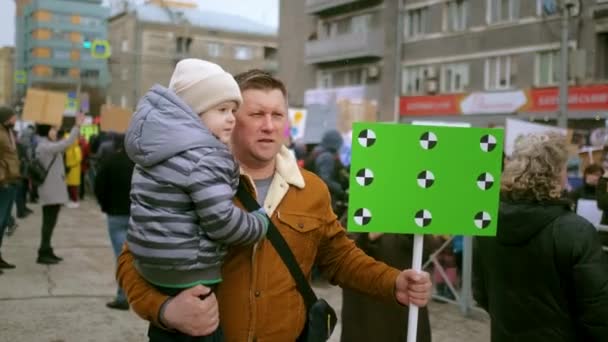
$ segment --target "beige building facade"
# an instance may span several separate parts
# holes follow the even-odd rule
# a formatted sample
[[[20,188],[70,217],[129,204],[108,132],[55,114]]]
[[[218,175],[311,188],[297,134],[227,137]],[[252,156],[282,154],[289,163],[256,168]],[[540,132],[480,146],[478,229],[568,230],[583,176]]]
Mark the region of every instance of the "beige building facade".
[[[110,61],[112,83],[105,102],[131,109],[135,108],[139,99],[155,84],[168,85],[175,63],[184,58],[201,58],[218,64],[233,75],[254,68],[262,69],[273,73],[277,71],[277,38],[276,29],[236,16],[217,13],[199,11],[193,4],[163,1],[151,1],[145,4],[135,7],[113,16],[109,22],[109,38],[112,48],[112,57]]]
[[[14,68],[14,51],[15,51],[13,47],[2,47],[0,50],[0,105],[12,105],[13,101]]]

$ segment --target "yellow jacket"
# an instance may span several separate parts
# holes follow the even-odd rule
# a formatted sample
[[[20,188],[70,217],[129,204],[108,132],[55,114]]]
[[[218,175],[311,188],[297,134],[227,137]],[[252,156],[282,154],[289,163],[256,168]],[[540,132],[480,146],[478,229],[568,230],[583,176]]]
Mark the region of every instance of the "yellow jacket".
[[[69,186],[79,186],[81,183],[81,171],[82,153],[78,139],[66,150],[65,155],[66,156],[65,163],[67,168],[66,177],[66,184]]]

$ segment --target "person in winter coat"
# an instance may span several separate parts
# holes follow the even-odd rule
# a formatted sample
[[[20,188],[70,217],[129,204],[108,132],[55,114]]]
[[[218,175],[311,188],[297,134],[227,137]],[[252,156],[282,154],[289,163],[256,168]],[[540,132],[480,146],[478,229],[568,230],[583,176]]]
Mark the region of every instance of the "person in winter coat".
[[[250,213],[236,206],[232,201],[239,182],[239,168],[228,147],[235,124],[234,112],[242,102],[239,88],[233,77],[216,64],[196,59],[184,59],[177,64],[168,89],[156,85],[142,98],[132,119],[125,140],[126,151],[136,164],[132,182],[132,220],[127,233],[127,243],[135,258],[135,265],[142,276],[166,294],[173,295],[198,285],[213,287],[222,281],[221,268],[228,246],[254,244],[265,237],[269,221],[263,209]],[[149,336],[151,342],[187,340],[186,335],[176,332],[170,332],[150,325]],[[219,329],[200,341],[219,341],[222,333]]]
[[[65,152],[65,163],[67,171],[66,180],[70,200],[66,206],[69,208],[79,208],[79,197],[81,181],[81,173],[82,153],[78,139],[77,138]]]
[[[79,114],[76,119],[76,123],[67,139],[58,140],[57,132],[57,128],[49,125],[37,125],[36,129],[37,134],[40,138],[36,150],[36,157],[48,172],[44,181],[39,188],[39,194],[43,212],[41,234],[41,241],[38,253],[37,263],[42,264],[55,264],[63,260],[55,254],[51,245],[52,234],[56,225],[61,206],[68,202],[68,196],[65,179],[65,170],[63,156],[64,152],[75,142],[79,135],[80,126],[84,120],[84,116]]]
[[[567,181],[566,165],[568,156],[564,136],[554,133],[529,134],[516,143],[511,159],[506,165],[501,184],[501,198],[496,237],[481,237],[476,240],[474,271],[474,294],[477,301],[491,316],[491,342],[583,341],[587,342],[606,341],[608,334],[608,261],[602,251],[596,230],[593,225],[570,210],[569,201],[561,197]]]
[[[20,144],[25,148],[27,160],[31,163],[35,157],[35,151],[37,144],[38,139],[35,130],[34,126],[29,125],[22,133],[19,139]],[[29,196],[30,202],[37,203],[38,199],[38,190],[36,185],[30,182],[29,175],[22,175],[28,184]]]
[[[9,223],[13,206],[15,202],[17,189],[16,185],[20,178],[20,163],[17,151],[16,139],[12,130],[16,122],[17,117],[14,111],[10,107],[0,106],[0,247],[1,247],[5,231]],[[0,254],[0,274],[3,274],[2,269],[6,269],[15,268],[15,266],[5,261]]]
[[[402,306],[395,302],[384,302],[376,300],[359,292],[345,288],[342,292],[342,302],[341,319],[342,329],[340,338],[342,342],[396,341],[407,341],[408,319],[409,310],[407,306]],[[361,233],[359,234],[349,234],[360,248],[369,256],[390,266],[400,269],[405,269],[412,266],[413,235],[394,234]],[[424,307],[419,309],[417,342],[431,342],[431,330],[428,309]],[[425,247],[430,244],[425,242]],[[424,255],[429,255],[427,250]]]
[[[118,145],[117,152],[110,155],[100,164],[94,188],[97,200],[102,210],[107,216],[107,223],[109,235],[115,256],[117,258],[125,242],[129,223],[130,207],[131,203],[130,198],[131,182],[134,164],[129,158],[124,148],[124,142]],[[114,300],[105,305],[111,309],[128,310],[129,306],[123,291],[119,286]]]
[[[323,135],[321,143],[312,152],[311,156],[312,160],[311,171],[318,175],[324,181],[328,187],[332,198],[332,207],[339,217],[343,208],[338,208],[338,202],[346,200],[346,191],[348,177],[345,173],[345,169],[339,157],[339,151],[343,144],[343,139],[341,134],[336,130],[330,130]]]
[[[600,165],[596,164],[591,164],[585,168],[583,175],[583,184],[579,187],[567,195],[572,201],[575,208],[579,199],[586,199],[595,200],[597,196],[597,192],[598,184],[600,179],[604,173],[603,169]]]

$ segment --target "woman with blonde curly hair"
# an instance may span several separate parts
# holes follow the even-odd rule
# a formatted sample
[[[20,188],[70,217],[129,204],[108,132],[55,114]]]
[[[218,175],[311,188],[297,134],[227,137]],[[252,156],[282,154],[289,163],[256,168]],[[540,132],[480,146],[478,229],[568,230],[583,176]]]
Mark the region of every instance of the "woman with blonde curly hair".
[[[497,236],[489,238],[478,238],[476,242],[474,272],[474,294],[477,301],[491,316],[491,342],[564,341],[606,341],[608,337],[608,262],[602,252],[596,229],[587,221],[570,211],[569,201],[561,197],[567,181],[566,170],[567,154],[565,137],[554,133],[524,135],[516,143],[513,154],[505,167],[501,187],[501,202],[499,212]]]

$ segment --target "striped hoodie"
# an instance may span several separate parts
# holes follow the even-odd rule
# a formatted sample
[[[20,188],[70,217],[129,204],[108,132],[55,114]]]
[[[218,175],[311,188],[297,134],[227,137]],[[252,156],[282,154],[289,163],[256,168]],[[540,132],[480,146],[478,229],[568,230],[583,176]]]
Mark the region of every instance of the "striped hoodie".
[[[262,212],[248,213],[235,206],[232,201],[239,183],[239,168],[227,146],[215,138],[188,106],[169,89],[156,85],[140,100],[125,137],[126,152],[136,165],[133,173],[131,196],[131,217],[126,241],[135,258],[135,266],[144,278],[155,285],[171,287],[189,287],[198,284],[213,284],[221,281],[220,268],[228,246],[254,243],[264,238],[269,221]]]

